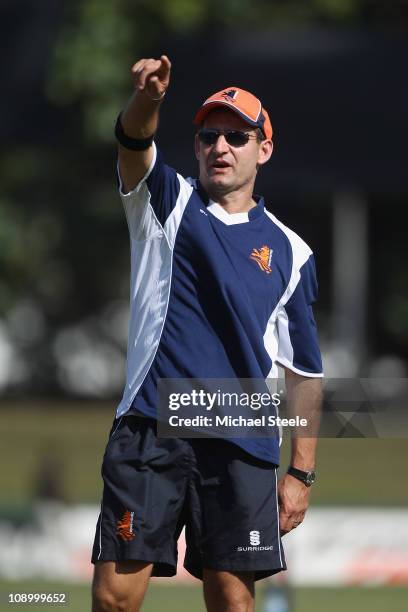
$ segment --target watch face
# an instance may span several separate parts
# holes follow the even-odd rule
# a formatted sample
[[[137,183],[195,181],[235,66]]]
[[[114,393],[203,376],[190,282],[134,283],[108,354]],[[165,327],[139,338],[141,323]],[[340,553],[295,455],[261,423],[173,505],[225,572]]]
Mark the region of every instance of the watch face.
[[[306,483],[309,485],[313,484],[315,482],[316,478],[315,472],[313,471],[311,471],[307,473],[306,479]]]

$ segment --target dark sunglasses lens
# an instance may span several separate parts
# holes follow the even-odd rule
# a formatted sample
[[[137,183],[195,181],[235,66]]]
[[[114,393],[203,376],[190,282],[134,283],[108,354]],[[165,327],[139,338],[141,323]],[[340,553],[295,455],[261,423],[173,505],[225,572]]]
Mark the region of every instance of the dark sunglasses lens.
[[[231,131],[226,133],[225,137],[228,144],[234,147],[239,147],[243,146],[247,143],[249,139],[249,135],[247,133],[239,131]]]
[[[237,130],[232,130],[225,132],[225,138],[228,144],[234,147],[239,147],[243,146],[247,143],[249,139],[249,135],[247,133]],[[217,141],[221,133],[216,130],[202,129],[199,133],[199,138],[202,143],[206,145],[214,145]]]
[[[206,130],[204,129],[199,132],[199,138],[202,143],[206,145],[211,145],[215,144],[218,138],[219,134],[217,131],[213,130]]]

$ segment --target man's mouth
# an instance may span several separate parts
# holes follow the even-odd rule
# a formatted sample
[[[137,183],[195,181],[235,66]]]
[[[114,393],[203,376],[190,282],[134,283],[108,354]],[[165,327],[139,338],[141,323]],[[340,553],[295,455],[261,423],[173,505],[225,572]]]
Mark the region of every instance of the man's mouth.
[[[223,169],[231,167],[230,166],[230,164],[228,162],[220,160],[211,163],[211,168],[219,169]]]

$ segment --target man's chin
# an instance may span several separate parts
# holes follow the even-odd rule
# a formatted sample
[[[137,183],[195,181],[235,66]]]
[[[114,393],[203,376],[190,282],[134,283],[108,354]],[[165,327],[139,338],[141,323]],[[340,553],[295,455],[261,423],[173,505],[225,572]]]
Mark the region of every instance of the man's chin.
[[[224,176],[218,175],[220,176],[213,176],[208,178],[204,186],[209,192],[214,191],[221,194],[231,191],[232,187],[231,180]]]

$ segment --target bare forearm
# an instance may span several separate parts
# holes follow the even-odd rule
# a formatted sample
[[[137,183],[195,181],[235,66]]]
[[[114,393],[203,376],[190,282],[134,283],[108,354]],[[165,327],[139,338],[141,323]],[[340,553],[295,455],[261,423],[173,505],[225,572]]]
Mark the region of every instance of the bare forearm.
[[[316,456],[317,438],[303,438],[293,437],[292,440],[290,465],[304,471],[314,470],[316,465]]]
[[[124,109],[121,118],[123,128],[125,132],[129,137],[142,139],[151,136],[158,130],[159,110],[161,104],[161,100],[155,100],[144,91],[135,90]]]
[[[320,378],[307,378],[287,370],[286,373],[286,380],[288,415],[293,416],[297,415],[302,418],[306,418],[308,425],[306,430],[300,427],[296,429],[292,436],[291,455],[291,465],[297,468],[305,471],[313,469],[316,463],[316,454],[317,440],[319,428],[322,402],[322,384]]]

